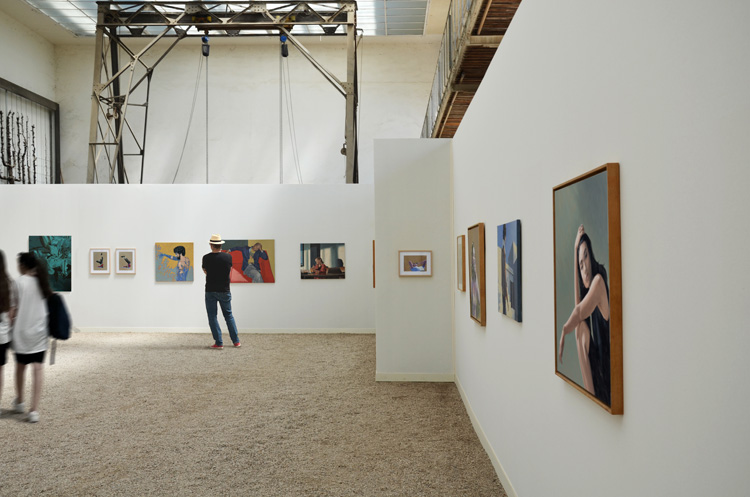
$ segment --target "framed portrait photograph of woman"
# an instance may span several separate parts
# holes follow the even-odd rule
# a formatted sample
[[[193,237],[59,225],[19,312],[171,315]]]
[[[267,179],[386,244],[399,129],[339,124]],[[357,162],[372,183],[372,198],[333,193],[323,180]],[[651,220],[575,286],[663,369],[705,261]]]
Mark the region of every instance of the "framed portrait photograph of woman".
[[[556,374],[612,414],[623,414],[622,359],[622,323],[619,164],[609,163],[553,188],[554,224],[555,303],[555,325]]]
[[[486,303],[485,256],[485,230],[484,223],[479,223],[468,228],[467,242],[469,289],[470,311],[470,317],[482,326],[486,326]]]

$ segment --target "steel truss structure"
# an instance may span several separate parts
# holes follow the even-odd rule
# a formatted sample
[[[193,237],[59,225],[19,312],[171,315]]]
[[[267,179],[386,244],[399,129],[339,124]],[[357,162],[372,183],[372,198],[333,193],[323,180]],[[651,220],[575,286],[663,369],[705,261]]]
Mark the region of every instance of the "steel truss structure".
[[[129,181],[124,163],[126,156],[140,160],[140,183],[143,179],[150,85],[154,69],[182,39],[189,37],[214,36],[276,36],[285,35],[346,100],[345,133],[346,183],[358,183],[356,128],[357,96],[356,61],[356,0],[339,0],[326,2],[282,1],[219,2],[215,1],[172,2],[168,1],[98,1],[98,13],[89,143],[87,182],[125,183]],[[347,63],[346,80],[342,81],[316,61],[297,37],[306,35],[327,36],[347,36]],[[137,49],[129,47],[129,40],[144,37],[152,38],[143,48]],[[147,53],[154,62],[148,66],[143,58]],[[121,64],[120,56],[124,54],[129,59]],[[106,179],[100,177],[100,171],[108,173]],[[157,46],[160,39],[169,42]]]

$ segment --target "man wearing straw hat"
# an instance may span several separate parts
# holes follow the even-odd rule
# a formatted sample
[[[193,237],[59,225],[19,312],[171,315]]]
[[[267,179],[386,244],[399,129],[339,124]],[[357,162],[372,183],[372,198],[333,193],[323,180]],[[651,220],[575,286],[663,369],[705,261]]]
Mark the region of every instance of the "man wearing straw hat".
[[[205,296],[205,301],[209,324],[214,340],[213,349],[223,349],[222,335],[217,316],[217,301],[220,306],[231,338],[235,348],[241,346],[238,335],[236,325],[231,308],[230,273],[232,266],[232,258],[230,254],[221,250],[223,244],[225,243],[218,234],[212,234],[210,241],[211,252],[203,256],[202,264],[203,270],[206,275]]]

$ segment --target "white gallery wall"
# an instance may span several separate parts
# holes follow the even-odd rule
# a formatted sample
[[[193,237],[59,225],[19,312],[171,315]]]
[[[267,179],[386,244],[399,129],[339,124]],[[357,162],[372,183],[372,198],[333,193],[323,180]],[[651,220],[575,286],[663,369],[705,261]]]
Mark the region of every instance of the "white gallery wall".
[[[303,184],[345,184],[345,157],[340,153],[344,142],[344,98],[292,45],[284,62],[288,76],[288,107],[280,105],[280,45],[277,38],[212,38],[208,67],[208,96],[206,90],[206,60],[199,74],[200,39],[183,39],[153,71],[143,183],[206,183],[206,168],[210,183],[279,183],[282,158],[284,183],[299,183],[294,157],[296,152]],[[0,56],[0,77],[37,93],[60,104],[62,173],[65,183],[84,183],[86,179],[95,50],[93,37],[71,37],[70,43],[52,43],[26,25],[38,25],[25,19],[41,16],[28,7],[15,5],[6,12],[0,4],[0,40],[5,48]],[[358,61],[359,87],[359,183],[373,183],[373,139],[420,137],[437,60],[440,36],[365,37],[361,40]],[[301,41],[320,64],[342,80],[346,79],[346,38],[300,37]],[[132,158],[126,160],[130,183],[140,182],[140,160]],[[157,51],[144,54],[143,59],[149,65],[164,52],[162,41]],[[142,133],[140,117],[130,122],[136,133]],[[145,44],[143,40],[127,40],[135,50]],[[133,94],[141,103],[145,84]],[[121,54],[121,65],[128,58]],[[195,108],[190,119],[195,94]]]
[[[450,200],[451,140],[391,139],[375,141],[375,208],[377,305],[376,310],[376,379],[393,381],[454,381],[451,283],[454,268],[451,256],[451,205]],[[432,276],[399,276],[399,250],[432,251]]]
[[[372,251],[374,233],[373,185],[0,185],[0,212],[4,212],[0,240],[0,246],[9,261],[9,274],[16,278],[15,254],[28,250],[28,235],[72,235],[72,292],[64,294],[75,326],[86,331],[153,331],[209,333],[204,303],[205,279],[201,269],[201,256],[210,251],[208,240],[214,232],[226,239],[275,239],[275,284],[232,284],[233,310],[240,332],[373,332],[375,327]],[[346,278],[342,280],[300,280],[300,243],[344,243],[346,247]],[[155,282],[155,246],[157,242],[194,242],[194,282]],[[89,274],[89,250],[93,248],[115,248],[136,248],[136,275]],[[224,333],[227,328],[219,317]]]
[[[750,344],[745,311],[750,300],[748,245],[750,126],[750,39],[745,22],[750,18],[750,3],[725,0],[710,4],[694,0],[620,2],[615,0],[523,1],[454,140],[455,237],[477,222],[487,224],[487,327],[481,327],[469,318],[468,293],[455,292],[456,379],[501,474],[519,496],[745,496],[750,485],[750,423],[746,422],[750,399]],[[611,416],[555,375],[553,223],[552,188],[609,161],[621,163],[624,416]],[[523,323],[519,324],[497,312],[497,226],[517,219],[522,223]]]
[[[3,48],[0,58],[0,77],[55,102],[55,52],[53,44],[43,38],[29,28],[9,17],[0,10],[0,44]]]
[[[206,183],[206,151],[208,146],[209,183],[279,183],[280,157],[283,153],[284,183],[298,183],[292,144],[293,129],[303,184],[345,183],[345,156],[340,153],[344,143],[345,99],[292,45],[284,62],[288,69],[290,98],[294,127],[289,127],[290,118],[286,104],[280,109],[280,48],[277,38],[251,39],[211,39],[208,66],[208,93],[206,97],[205,63],[199,39],[182,40],[155,69],[151,86],[144,183]],[[358,122],[360,183],[373,183],[373,138],[420,137],[440,41],[430,37],[400,37],[396,40],[363,38],[359,60],[360,104]],[[93,38],[90,45],[65,45],[55,47],[57,97],[61,106],[62,147],[60,155],[66,183],[86,182],[94,51]],[[346,38],[323,39],[302,37],[301,41],[321,64],[342,80],[346,79]],[[139,182],[140,160],[130,160],[127,165],[130,182]],[[163,50],[148,54],[143,59],[150,65]],[[143,120],[137,118],[132,124],[138,131]],[[206,134],[206,98],[208,102],[208,138]],[[191,121],[193,95],[197,95]],[[285,147],[280,151],[280,136]],[[201,58],[204,67],[199,76]]]

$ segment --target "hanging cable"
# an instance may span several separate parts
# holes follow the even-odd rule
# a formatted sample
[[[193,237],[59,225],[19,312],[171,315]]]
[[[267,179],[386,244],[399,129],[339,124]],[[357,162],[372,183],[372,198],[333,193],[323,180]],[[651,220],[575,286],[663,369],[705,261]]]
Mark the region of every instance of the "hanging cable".
[[[206,59],[206,69],[205,76],[206,82],[205,86],[206,92],[205,133],[205,149],[206,171],[206,184],[209,184],[209,143],[208,126],[209,118],[208,114],[209,110],[209,106],[208,67],[208,57],[210,48],[208,44],[209,39],[207,30],[202,38],[202,54]]]
[[[196,103],[198,92],[203,63],[203,56],[199,54],[199,61],[197,74],[195,83],[194,92],[191,108],[190,115],[188,121],[188,125],[185,138],[182,149],[177,168],[173,177],[172,184],[174,184],[181,165],[189,135]]]
[[[290,129],[290,135],[297,177],[299,184],[303,184],[300,167],[299,155],[296,134],[296,125],[294,118],[293,102],[291,92],[291,78],[289,70],[289,63],[287,58],[286,65],[286,80],[285,85],[287,92],[287,110],[288,122]]]
[[[283,184],[283,61],[284,57],[288,56],[288,48],[286,48],[286,56],[285,51],[287,36],[282,34],[280,37],[281,46],[280,47],[279,70],[279,150],[279,164],[280,184]]]

